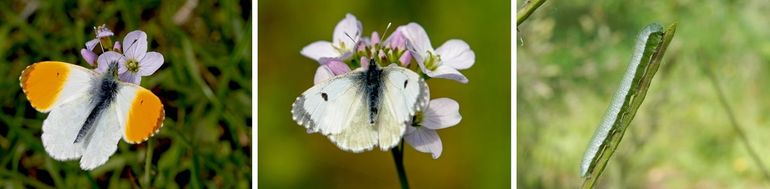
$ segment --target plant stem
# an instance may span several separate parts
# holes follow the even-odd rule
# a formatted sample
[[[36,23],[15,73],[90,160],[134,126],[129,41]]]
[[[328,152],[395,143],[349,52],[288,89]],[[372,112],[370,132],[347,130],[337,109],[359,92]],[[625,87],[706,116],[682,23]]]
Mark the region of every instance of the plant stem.
[[[151,165],[153,148],[152,147],[153,141],[154,140],[150,139],[147,144],[147,148],[145,160],[145,170],[143,182],[145,182],[143,184],[145,188],[150,188],[150,181]]]
[[[751,145],[746,135],[746,133],[741,127],[735,117],[734,113],[727,100],[723,91],[719,85],[717,80],[715,74],[708,65],[704,65],[704,70],[714,88],[717,93],[720,103],[723,107],[734,129],[752,158],[765,178],[770,182],[770,174],[766,168],[760,157]]]
[[[544,0],[534,0],[534,2],[530,1],[525,2],[521,10],[517,12],[517,26],[521,24],[524,21],[538,8],[546,1]]]
[[[398,173],[401,186],[402,189],[409,189],[409,185],[407,180],[406,173],[403,163],[403,140],[400,145],[395,147],[391,150],[392,154],[396,167]]]

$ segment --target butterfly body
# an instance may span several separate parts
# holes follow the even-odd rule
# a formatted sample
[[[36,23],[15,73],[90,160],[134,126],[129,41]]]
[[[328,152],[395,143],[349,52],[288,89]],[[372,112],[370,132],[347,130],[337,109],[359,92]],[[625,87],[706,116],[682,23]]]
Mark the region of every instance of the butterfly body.
[[[93,83],[92,87],[90,91],[93,96],[90,103],[93,104],[93,108],[88,115],[85,122],[79,131],[74,143],[80,142],[89,132],[94,125],[97,120],[101,115],[111,104],[117,94],[118,86],[118,81],[116,77],[112,74],[104,74],[99,77],[94,77],[91,82]],[[109,73],[117,69],[117,64],[112,64]]]
[[[297,98],[292,107],[293,119],[307,128],[308,132],[319,132],[325,135],[340,148],[347,151],[358,152],[369,150],[378,145],[382,151],[387,150],[398,144],[407,124],[415,113],[428,102],[429,94],[427,85],[422,78],[411,70],[393,65],[381,69],[373,60],[366,69],[359,69],[329,79],[310,88]]]

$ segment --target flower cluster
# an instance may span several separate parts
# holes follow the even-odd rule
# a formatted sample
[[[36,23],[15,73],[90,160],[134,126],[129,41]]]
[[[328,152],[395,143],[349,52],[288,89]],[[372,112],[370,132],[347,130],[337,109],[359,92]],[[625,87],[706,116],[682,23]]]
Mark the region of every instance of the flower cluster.
[[[113,46],[111,39],[114,33],[105,26],[94,27],[96,38],[85,43],[85,48],[80,51],[83,58],[87,63],[95,67],[95,71],[101,73],[106,73],[110,63],[114,62],[118,62],[118,77],[121,81],[139,84],[142,76],[148,76],[152,74],[161,67],[164,61],[162,54],[155,52],[147,52],[148,45],[146,33],[140,30],[136,30],[128,33],[124,38],[122,46],[120,41],[116,41]],[[95,48],[99,45],[99,49]]]
[[[426,32],[418,23],[411,23],[398,27],[386,39],[375,31],[368,37],[362,36],[363,25],[352,14],[347,14],[345,18],[337,24],[334,30],[332,41],[317,41],[306,46],[301,50],[301,54],[320,63],[316,71],[314,80],[316,84],[337,75],[345,74],[353,69],[368,66],[369,59],[373,58],[381,62],[395,63],[409,69],[413,60],[420,69],[413,69],[425,78],[441,78],[453,80],[466,84],[468,80],[459,70],[469,69],[474,64],[475,55],[466,42],[456,39],[449,40],[434,50]],[[414,118],[408,126],[403,139],[417,150],[426,153],[431,153],[433,158],[437,159],[442,151],[442,144],[436,130],[453,126],[460,122],[459,105],[456,101],[448,98],[438,98],[430,101]]]

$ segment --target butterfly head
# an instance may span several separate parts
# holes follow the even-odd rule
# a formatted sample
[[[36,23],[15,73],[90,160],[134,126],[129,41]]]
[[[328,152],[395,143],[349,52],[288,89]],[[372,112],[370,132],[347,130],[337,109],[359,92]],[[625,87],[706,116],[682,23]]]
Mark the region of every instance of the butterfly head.
[[[108,77],[117,78],[119,73],[119,65],[118,61],[112,61],[111,63],[110,61],[108,68],[107,73],[106,71]]]

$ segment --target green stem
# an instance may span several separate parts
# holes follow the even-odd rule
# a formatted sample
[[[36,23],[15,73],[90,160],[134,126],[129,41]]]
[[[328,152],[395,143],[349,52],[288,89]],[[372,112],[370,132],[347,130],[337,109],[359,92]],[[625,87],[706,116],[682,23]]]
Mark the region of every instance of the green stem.
[[[538,8],[547,0],[535,0],[533,1],[529,1],[525,2],[523,8],[519,11],[517,13],[517,26],[521,24],[524,21]]]
[[[757,153],[751,145],[749,141],[745,131],[741,127],[736,119],[733,111],[726,99],[724,92],[721,88],[714,73],[707,64],[706,66],[703,66],[707,76],[710,80],[712,85],[717,93],[720,103],[723,107],[733,127],[736,132],[755,163],[766,179],[770,182],[770,173],[766,168],[766,167]]]
[[[407,180],[406,173],[403,163],[403,140],[400,145],[396,147],[392,148],[391,152],[394,160],[399,177],[400,182],[401,186],[402,189],[409,189],[409,185]]]
[[[150,139],[147,144],[147,148],[145,160],[145,168],[144,179],[144,184],[143,184],[145,188],[150,188],[150,179],[152,156],[153,149],[152,147],[153,141],[154,140]]]

